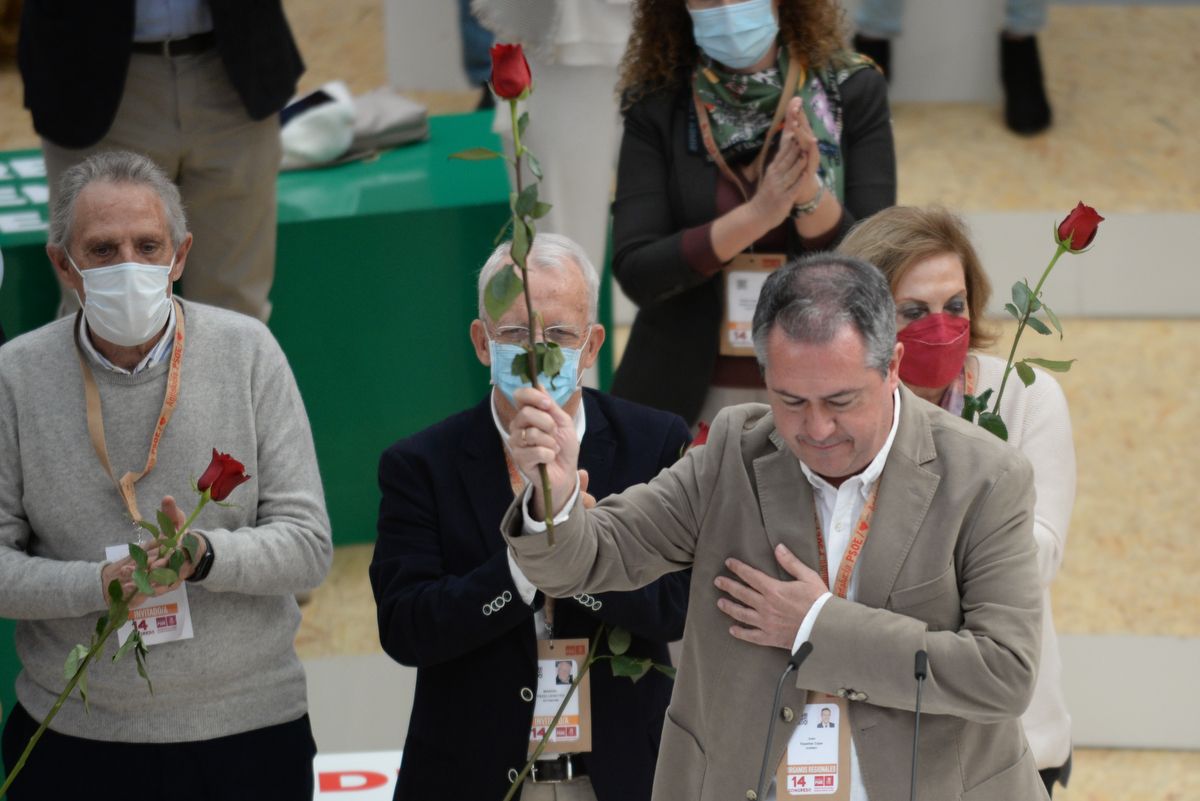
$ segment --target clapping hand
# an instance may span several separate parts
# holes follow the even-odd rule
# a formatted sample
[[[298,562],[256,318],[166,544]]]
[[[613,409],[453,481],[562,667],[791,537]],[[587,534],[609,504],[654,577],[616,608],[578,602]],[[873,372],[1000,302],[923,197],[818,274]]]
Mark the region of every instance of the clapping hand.
[[[789,102],[784,118],[778,147],[765,170],[752,200],[758,214],[770,221],[774,228],[790,216],[795,205],[811,201],[819,186],[817,172],[819,153],[817,140],[803,111],[802,98],[796,97]]]
[[[798,181],[791,199],[792,205],[801,205],[811,202],[820,187],[820,179],[818,174],[820,155],[818,140],[803,109],[801,98],[797,97],[790,102],[785,116],[784,132],[790,132],[801,154],[798,158],[803,163],[803,172]]]

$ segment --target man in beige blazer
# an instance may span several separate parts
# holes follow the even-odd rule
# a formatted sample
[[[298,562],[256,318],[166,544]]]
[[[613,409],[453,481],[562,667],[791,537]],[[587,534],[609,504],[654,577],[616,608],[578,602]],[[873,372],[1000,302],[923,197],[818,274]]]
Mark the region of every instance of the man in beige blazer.
[[[775,272],[762,289],[752,330],[771,404],[730,407],[717,416],[707,441],[648,484],[636,486],[586,511],[580,502],[573,421],[534,389],[517,393],[521,408],[511,426],[514,460],[527,476],[547,464],[555,510],[555,546],[547,544],[540,481],[512,507],[502,524],[517,564],[548,595],[634,589],[665,573],[693,567],[690,605],[676,687],[666,719],[654,792],[655,801],[753,801],[774,688],[790,652],[807,638],[815,649],[786,688],[770,765],[778,764],[809,690],[846,697],[851,738],[851,801],[901,801],[908,797],[913,724],[915,651],[928,651],[929,677],[924,689],[917,798],[930,800],[1015,801],[1047,797],[1017,719],[1030,700],[1037,668],[1041,608],[1032,525],[1032,471],[1023,456],[999,440],[921,400],[899,386],[894,306],[886,282],[873,266],[821,253]],[[867,540],[846,571],[849,586],[832,595],[818,571],[817,517],[826,536],[829,570],[838,576],[854,522],[876,489],[877,501]]]

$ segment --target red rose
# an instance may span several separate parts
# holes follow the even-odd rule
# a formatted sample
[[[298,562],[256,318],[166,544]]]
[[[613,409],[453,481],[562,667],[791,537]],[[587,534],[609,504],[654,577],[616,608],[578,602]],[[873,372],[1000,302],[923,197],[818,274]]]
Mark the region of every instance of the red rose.
[[[709,434],[710,426],[706,422],[700,421],[697,426],[697,434],[691,443],[691,447],[695,447],[706,443]]]
[[[239,485],[249,480],[250,476],[244,474],[244,465],[227,454],[221,454],[214,448],[210,464],[197,482],[197,486],[200,491],[210,490],[210,498],[215,501],[222,501]]]
[[[1078,252],[1086,248],[1093,240],[1097,231],[1099,223],[1104,220],[1092,207],[1079,202],[1057,228],[1057,236],[1059,244],[1064,245],[1072,252]]]
[[[490,50],[492,61],[491,83],[494,92],[503,99],[512,100],[521,98],[531,87],[531,72],[520,44],[494,44]]]

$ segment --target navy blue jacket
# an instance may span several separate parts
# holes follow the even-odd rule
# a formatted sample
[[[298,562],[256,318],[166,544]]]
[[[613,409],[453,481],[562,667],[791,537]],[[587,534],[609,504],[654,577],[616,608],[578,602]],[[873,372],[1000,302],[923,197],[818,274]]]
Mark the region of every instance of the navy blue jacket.
[[[375,553],[370,569],[382,646],[395,661],[418,668],[415,697],[395,799],[425,801],[469,787],[468,795],[477,801],[499,801],[507,790],[509,769],[519,770],[526,760],[534,704],[522,699],[522,688],[536,688],[536,644],[533,617],[544,601],[539,591],[533,609],[522,602],[511,576],[499,524],[513,497],[500,438],[494,424],[489,399],[392,446],[382,456],[378,474],[382,496]],[[614,678],[604,661],[592,668],[593,752],[584,756],[599,801],[636,801],[650,797],[664,713],[672,692],[672,680],[654,670],[635,684],[627,678]],[[589,471],[589,492],[598,499],[650,479],[675,461],[690,437],[680,417],[584,389],[586,429],[580,452],[580,467]],[[669,662],[666,643],[682,637],[691,572],[671,574],[636,592],[599,594],[595,612],[570,599],[555,603],[555,631],[558,636],[589,638],[601,622],[624,627],[635,636],[629,653]],[[513,599],[491,615],[481,611],[507,590]]]

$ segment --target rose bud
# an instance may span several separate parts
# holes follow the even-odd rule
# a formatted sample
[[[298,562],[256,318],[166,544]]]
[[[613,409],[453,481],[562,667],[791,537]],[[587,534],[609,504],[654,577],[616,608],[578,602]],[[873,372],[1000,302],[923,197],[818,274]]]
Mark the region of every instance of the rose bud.
[[[209,490],[212,501],[222,501],[239,485],[249,480],[250,476],[244,474],[244,465],[227,454],[221,454],[214,448],[210,464],[197,482],[198,489],[202,492]]]
[[[511,100],[523,98],[531,87],[531,71],[520,44],[494,44],[490,51],[492,62],[491,84],[495,94],[504,99]]]
[[[1078,252],[1089,246],[1095,237],[1099,223],[1105,219],[1099,215],[1094,208],[1080,202],[1057,227],[1057,242],[1072,252]]]

